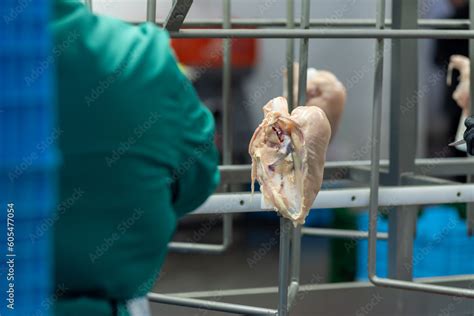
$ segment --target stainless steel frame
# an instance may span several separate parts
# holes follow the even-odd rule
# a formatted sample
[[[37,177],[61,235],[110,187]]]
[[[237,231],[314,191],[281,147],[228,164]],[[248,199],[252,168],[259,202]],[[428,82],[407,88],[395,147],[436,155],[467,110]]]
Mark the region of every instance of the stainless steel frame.
[[[223,54],[223,75],[222,94],[223,116],[223,166],[232,164],[233,141],[232,134],[232,108],[231,89],[232,61],[232,44],[231,39],[224,39],[222,44]],[[233,223],[232,214],[223,214],[223,221],[222,244],[189,243],[183,242],[172,242],[168,244],[169,251],[191,253],[196,253],[219,254],[225,252],[232,243],[233,233],[232,227]],[[168,31],[178,31],[183,23],[186,15],[190,8],[193,2],[192,0],[182,0],[178,1],[174,0],[173,6],[165,24]],[[223,5],[223,20],[222,25],[223,29],[229,29],[232,27],[231,22],[231,4],[230,0],[224,0]],[[224,191],[229,191],[231,184],[224,184]]]
[[[341,20],[329,19],[310,19],[310,27],[324,27],[337,28],[341,27],[360,28],[375,27],[375,20],[367,19],[345,19]],[[247,19],[240,18],[236,19],[233,19],[233,26],[239,28],[249,27],[256,28],[284,27],[288,25],[288,19],[277,18],[273,19],[264,18],[260,19]],[[461,19],[457,20],[441,19],[418,19],[418,28],[440,28],[444,29],[457,28],[469,28],[470,24],[470,21]],[[221,26],[223,20],[217,19],[193,19],[185,22],[184,26],[188,28],[211,28]],[[393,22],[389,19],[385,19],[385,25],[387,28],[391,28]],[[300,20],[293,20],[293,27],[300,27]],[[164,25],[164,21],[158,21],[157,25]]]
[[[174,18],[177,2],[187,2],[175,0],[172,12],[163,24],[167,26],[173,38],[224,38],[223,97],[224,121],[224,157],[221,171],[226,193],[213,195],[205,204],[196,210],[193,214],[224,214],[224,245],[188,244],[170,243],[171,249],[215,253],[223,251],[230,242],[232,229],[230,214],[234,213],[262,211],[259,194],[229,192],[229,185],[249,182],[250,166],[233,166],[231,157],[232,149],[231,121],[232,115],[230,83],[231,73],[230,38],[287,38],[288,93],[290,105],[293,106],[293,83],[294,39],[300,39],[300,67],[298,104],[304,104],[309,39],[320,38],[371,38],[376,40],[376,56],[372,124],[371,161],[327,162],[325,170],[325,183],[313,206],[318,208],[359,207],[370,207],[369,232],[327,229],[293,228],[290,221],[280,218],[280,260],[278,288],[219,291],[218,295],[222,297],[228,292],[237,295],[253,295],[278,291],[278,310],[196,299],[207,295],[198,296],[187,293],[168,295],[152,293],[148,296],[153,302],[252,315],[288,315],[299,291],[313,291],[323,293],[331,288],[343,291],[341,286],[316,284],[301,286],[299,282],[301,234],[324,237],[361,239],[369,238],[369,280],[377,286],[472,298],[474,291],[466,288],[456,288],[444,284],[460,284],[466,287],[466,282],[446,282],[441,285],[430,282],[413,282],[411,269],[406,269],[412,259],[413,236],[417,210],[413,205],[462,202],[474,202],[474,184],[461,184],[436,177],[465,174],[474,175],[474,158],[428,159],[415,159],[417,107],[411,108],[408,116],[400,109],[404,98],[417,90],[416,59],[411,58],[417,55],[417,38],[437,38],[470,39],[471,57],[474,57],[474,0],[471,0],[471,20],[419,20],[416,15],[417,1],[409,0],[392,1],[392,20],[385,19],[385,0],[377,0],[376,20],[362,19],[334,20],[311,20],[309,14],[310,0],[302,0],[302,20],[295,21],[293,0],[287,0],[287,19],[243,19],[230,22],[230,0],[224,0],[224,20],[199,20],[184,22],[184,17]],[[390,136],[390,161],[380,160],[380,141],[384,43],[384,39],[392,39],[392,91],[390,121],[393,132]],[[375,273],[377,239],[388,240],[390,250],[389,267],[389,278],[380,278]],[[377,216],[379,205],[391,209],[389,217],[389,233],[377,233]],[[154,0],[148,0],[147,21],[156,21],[156,4]],[[406,313],[400,292],[396,291],[395,295],[397,314]],[[474,227],[474,210],[471,203],[468,210],[468,229],[471,234]],[[209,27],[222,25],[224,29],[193,29],[179,30],[181,26],[190,27]],[[361,282],[344,286],[349,289],[362,288]],[[236,29],[232,27],[255,27],[255,29]],[[471,28],[468,30],[453,30],[449,28]],[[474,92],[474,84],[471,80],[471,92]]]
[[[383,67],[383,59],[381,65],[377,65],[376,69],[375,92],[375,96],[372,124],[372,150],[371,159],[372,163],[371,176],[369,218],[369,248],[368,269],[369,279],[375,286],[392,287],[407,290],[420,291],[439,294],[474,298],[474,290],[412,282],[412,256],[414,227],[416,220],[412,207],[408,208],[400,208],[390,211],[389,224],[389,278],[382,278],[376,275],[376,242],[378,207],[380,143],[380,135],[382,76],[379,67]],[[415,138],[416,122],[409,122],[406,127],[406,118],[402,129],[400,123],[402,113],[399,113],[403,105],[399,98],[404,98],[416,91],[417,79],[416,67],[412,67],[408,70],[401,65],[402,61],[409,60],[408,55],[417,56],[417,50],[416,43],[398,40],[393,43],[393,51],[392,60],[398,67],[392,68],[393,79],[392,84],[396,89],[395,98],[392,102],[391,118],[396,117],[390,122],[396,124],[391,128],[400,128],[395,136],[391,137],[391,161],[390,168],[394,176],[398,177],[405,172],[411,172],[414,167],[414,146],[409,146],[410,153],[405,151],[401,157],[395,156],[401,154],[401,140],[405,142]],[[394,23],[398,28],[409,27],[416,23],[417,1],[409,0],[402,0],[393,4]],[[378,49],[383,48],[383,39],[378,41]],[[417,117],[416,112],[408,115],[408,119]],[[399,304],[398,312],[403,313],[403,304]],[[379,19],[383,19],[383,13],[378,12]],[[381,29],[384,23],[377,23]],[[380,0],[383,8],[385,0]],[[401,179],[393,178],[401,184]],[[407,131],[411,133],[403,136]],[[470,5],[474,5],[473,0]]]

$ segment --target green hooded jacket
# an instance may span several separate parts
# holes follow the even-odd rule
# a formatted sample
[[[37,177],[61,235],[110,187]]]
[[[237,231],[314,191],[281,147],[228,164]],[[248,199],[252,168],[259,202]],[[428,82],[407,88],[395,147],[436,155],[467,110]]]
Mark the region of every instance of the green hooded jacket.
[[[55,242],[54,246],[56,291],[61,290],[55,309],[56,315],[113,315],[113,306],[122,306],[126,300],[145,295],[152,287],[163,263],[178,218],[198,207],[213,192],[219,181],[218,156],[214,143],[214,125],[212,116],[198,98],[191,84],[180,71],[170,45],[167,32],[148,23],[135,26],[112,18],[93,15],[80,1],[53,0],[55,14],[50,24],[55,38],[52,54],[57,73],[58,135],[63,159],[60,180],[60,200],[54,226]]]

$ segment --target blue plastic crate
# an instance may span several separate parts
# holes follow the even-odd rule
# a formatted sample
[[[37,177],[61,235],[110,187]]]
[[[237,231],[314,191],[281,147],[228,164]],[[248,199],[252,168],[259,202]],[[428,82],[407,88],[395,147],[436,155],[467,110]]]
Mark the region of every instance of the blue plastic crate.
[[[465,274],[474,274],[474,238],[467,236],[465,221],[460,218],[456,209],[452,207],[442,206],[432,206],[424,208],[423,214],[419,218],[417,222],[417,234],[414,242],[413,269],[414,277],[426,277]],[[357,279],[362,280],[367,280],[367,268],[368,242],[366,240],[357,242]],[[377,241],[377,275],[387,277],[387,264],[388,248],[387,241]],[[361,230],[368,230],[368,214],[366,213],[358,217],[358,228]],[[388,221],[384,219],[379,218],[378,223],[378,232],[386,232],[388,227]]]
[[[36,233],[39,226],[51,217],[56,204],[57,192],[56,168],[58,163],[58,153],[55,141],[55,111],[53,83],[54,66],[51,62],[45,67],[44,60],[51,60],[51,37],[48,28],[48,22],[50,18],[51,2],[47,0],[24,1],[10,0],[1,0],[0,5],[0,81],[0,257],[0,290],[1,294],[0,315],[51,315],[52,309],[49,303],[52,293],[52,251],[51,226],[33,240],[30,235]],[[14,228],[15,240],[13,252],[7,250],[7,203],[14,203]],[[6,295],[10,283],[14,283],[14,310],[8,309]],[[14,259],[14,280],[8,280],[10,268],[7,260]]]

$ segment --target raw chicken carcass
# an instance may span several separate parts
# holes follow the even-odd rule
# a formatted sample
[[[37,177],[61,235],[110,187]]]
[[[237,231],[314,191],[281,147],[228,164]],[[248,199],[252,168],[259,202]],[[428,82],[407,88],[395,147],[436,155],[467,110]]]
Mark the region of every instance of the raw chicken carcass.
[[[459,106],[463,111],[463,115],[467,117],[469,115],[470,109],[470,61],[467,57],[460,55],[452,55],[450,58],[450,62],[448,66],[447,83],[450,86],[452,83],[452,72],[454,68],[460,72],[459,83],[452,95],[453,98]]]
[[[321,108],[314,106],[297,107],[289,115],[287,100],[281,96],[267,103],[263,108],[265,117],[254,133],[249,146],[249,152],[252,158],[252,193],[254,189],[254,182],[256,178],[260,184],[264,200],[283,216],[293,221],[294,224],[303,224],[308,213],[320,189],[322,182],[326,152],[331,135],[331,127],[325,112]]]
[[[333,136],[336,131],[345,106],[346,98],[346,90],[342,83],[337,78],[335,75],[328,71],[322,70],[317,70],[314,68],[308,68],[307,73],[306,105],[320,107],[326,113],[331,125]],[[293,71],[293,94],[294,96],[293,105],[297,105],[298,101],[299,64],[294,62]],[[287,74],[285,71],[283,83],[284,96],[288,98],[287,87]]]

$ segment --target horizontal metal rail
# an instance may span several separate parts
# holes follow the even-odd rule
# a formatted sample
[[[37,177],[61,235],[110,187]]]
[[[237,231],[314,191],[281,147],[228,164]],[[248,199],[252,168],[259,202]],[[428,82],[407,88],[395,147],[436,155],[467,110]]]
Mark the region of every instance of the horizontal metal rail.
[[[203,309],[207,310],[218,311],[236,314],[253,315],[278,315],[276,310],[257,307],[235,304],[213,301],[202,300],[196,299],[179,297],[175,296],[159,294],[155,293],[149,293],[148,298],[150,302],[173,305],[177,305],[186,307]]]
[[[351,239],[368,239],[368,232],[366,231],[336,229],[316,228],[306,227],[302,227],[302,234],[311,236],[322,237],[336,238]],[[380,232],[381,233],[377,233],[377,239],[384,240],[388,240],[388,233],[384,233]]]
[[[457,288],[453,287],[419,283],[411,281],[405,281],[393,279],[379,277],[374,274],[369,276],[370,282],[377,286],[401,289],[415,291],[419,291],[437,294],[444,295],[454,296],[459,297],[474,298],[474,290],[472,289]]]
[[[389,187],[381,187],[379,195],[379,206],[420,205],[452,203],[459,203],[474,202],[474,184],[459,184],[461,185],[415,186]],[[213,194],[202,206],[195,210],[192,214],[219,214],[263,211],[261,204],[261,194],[257,193],[253,195],[250,193],[225,193],[225,194]],[[350,189],[338,189],[324,190],[320,191],[312,207],[315,208],[347,208],[368,207],[370,188],[352,188]]]
[[[166,295],[176,297],[201,299],[206,298],[218,297],[222,298],[249,295],[260,295],[273,294],[278,292],[278,287],[273,286],[271,287],[247,288],[221,290],[201,291],[170,293],[166,293]],[[303,292],[313,291],[322,292],[330,290],[355,289],[369,287],[374,287],[370,282],[344,282],[342,283],[326,283],[304,284],[300,285],[300,291]],[[454,276],[433,277],[414,279],[418,282],[424,284],[443,283],[456,282],[454,281],[473,282],[474,280],[474,275],[456,275]]]
[[[220,254],[227,250],[228,245],[222,244],[206,244],[202,243],[180,242],[170,242],[168,245],[169,252],[170,251],[181,253],[190,253],[190,252],[194,253],[207,254]]]
[[[415,164],[415,173],[427,176],[448,176],[474,174],[474,157],[469,158],[438,158],[416,159]],[[330,161],[325,163],[324,176],[325,180],[334,180],[348,178],[350,173],[349,169],[354,168],[366,168],[370,167],[370,160],[362,160],[360,161]],[[250,182],[250,177],[251,165],[230,165],[228,166],[218,166],[221,173],[221,182],[233,184],[238,183],[246,183]],[[388,160],[380,160],[380,167],[386,169],[389,165]]]
[[[310,24],[311,27],[329,27],[333,28],[342,27],[360,28],[367,27],[375,27],[375,19],[311,19]],[[280,27],[285,27],[287,24],[287,20],[282,18],[268,19],[262,19],[243,18],[239,19],[233,19],[233,27],[242,28],[257,28]],[[418,28],[457,28],[468,29],[471,21],[463,19],[419,19],[418,24]],[[183,25],[183,27],[190,28],[219,28],[222,24],[222,19],[193,19],[186,21]],[[386,19],[386,27],[391,28],[391,19]],[[294,20],[294,26],[299,27],[300,25],[300,20]],[[166,23],[162,20],[157,22],[157,25],[162,26]],[[137,24],[142,22],[136,21],[131,22]]]
[[[421,30],[389,29],[385,30],[373,29],[257,29],[228,29],[224,30],[216,29],[186,29],[179,32],[171,32],[170,36],[174,38],[273,38],[277,39],[292,38],[313,38],[350,39],[348,38],[383,39],[403,38],[408,39],[427,39],[431,38],[448,39],[469,39],[474,38],[474,30]]]
[[[193,242],[172,242],[168,243],[168,247],[169,251],[180,253],[188,253],[211,254],[221,254],[225,252],[230,246],[232,242],[233,235],[232,226],[232,219],[231,215],[223,216],[222,240],[222,244],[213,244]]]

